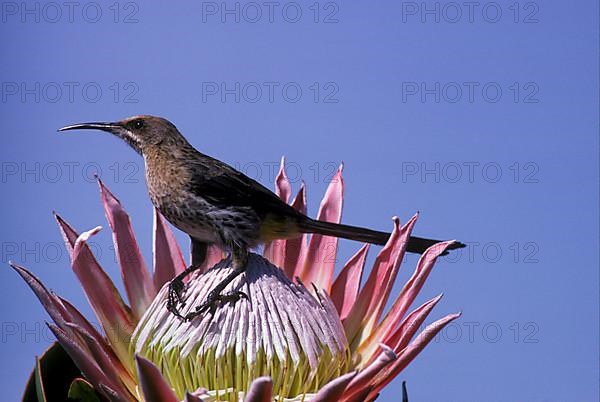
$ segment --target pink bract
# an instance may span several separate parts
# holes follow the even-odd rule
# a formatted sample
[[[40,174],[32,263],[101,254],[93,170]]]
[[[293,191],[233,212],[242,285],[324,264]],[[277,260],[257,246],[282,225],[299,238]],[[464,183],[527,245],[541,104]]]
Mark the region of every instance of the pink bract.
[[[186,267],[182,253],[168,224],[158,212],[154,212],[153,267],[152,274],[147,268],[136,240],[130,219],[119,200],[98,180],[105,213],[111,230],[128,302],[124,301],[113,282],[99,265],[86,242],[102,228],[98,227],[79,234],[63,218],[55,216],[71,258],[72,268],[80,283],[101,327],[102,333],[71,304],[47,289],[40,280],[23,267],[10,263],[31,288],[54,322],[50,327],[60,343],[96,391],[110,400],[121,401],[179,401],[182,397],[187,401],[202,401],[210,398],[207,389],[190,390],[178,396],[157,365],[141,355],[131,355],[130,340],[140,320],[166,283]],[[421,333],[417,332],[442,295],[436,296],[410,312],[409,308],[422,288],[438,257],[453,242],[444,242],[431,247],[422,255],[412,276],[406,283],[388,311],[384,311],[400,268],[408,238],[417,219],[416,215],[402,226],[398,218],[393,218],[393,232],[387,244],[379,251],[365,284],[360,288],[369,246],[365,245],[334,275],[338,239],[320,235],[306,236],[296,239],[275,241],[264,246],[264,257],[280,268],[290,280],[313,285],[331,301],[333,318],[340,321],[352,360],[346,371],[303,400],[315,401],[373,401],[384,387],[406,367],[443,327],[461,314],[449,314],[427,326]],[[341,222],[344,186],[341,166],[329,186],[319,208],[318,219],[334,222]],[[257,377],[245,392],[245,401],[272,401],[277,394],[270,377]],[[287,203],[291,197],[291,186],[284,169],[284,160],[276,179],[276,193]],[[301,211],[307,211],[304,184],[290,205]],[[223,258],[223,252],[212,247],[203,272]],[[202,280],[200,276],[190,280]]]

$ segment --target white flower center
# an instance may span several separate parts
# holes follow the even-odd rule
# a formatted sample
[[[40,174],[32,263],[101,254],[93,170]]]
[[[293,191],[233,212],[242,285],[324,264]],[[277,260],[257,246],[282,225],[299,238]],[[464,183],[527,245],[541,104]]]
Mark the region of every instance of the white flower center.
[[[315,392],[328,382],[349,370],[350,354],[344,331],[336,310],[329,297],[324,292],[317,292],[317,299],[301,284],[293,284],[281,270],[257,254],[251,254],[246,270],[227,287],[222,294],[243,291],[248,297],[217,307],[213,314],[208,312],[186,323],[166,310],[167,286],[163,287],[140,321],[132,336],[132,353],[139,353],[157,364],[180,398],[187,391],[193,391],[200,387],[210,390],[228,390],[233,395],[247,391],[254,378],[266,375],[273,379],[274,395],[284,398]],[[232,269],[230,260],[223,260],[212,269],[190,280],[184,295],[185,306],[182,310],[183,315],[193,311],[205,301],[208,294]]]

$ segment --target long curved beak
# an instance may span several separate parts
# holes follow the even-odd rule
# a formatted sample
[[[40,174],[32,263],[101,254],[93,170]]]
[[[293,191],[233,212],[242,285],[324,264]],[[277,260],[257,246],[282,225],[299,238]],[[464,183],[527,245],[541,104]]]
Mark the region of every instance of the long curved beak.
[[[88,123],[82,123],[70,125],[60,128],[57,131],[80,130],[90,129],[95,130],[100,130],[112,133],[122,128],[119,124],[115,123],[103,122],[92,122]]]

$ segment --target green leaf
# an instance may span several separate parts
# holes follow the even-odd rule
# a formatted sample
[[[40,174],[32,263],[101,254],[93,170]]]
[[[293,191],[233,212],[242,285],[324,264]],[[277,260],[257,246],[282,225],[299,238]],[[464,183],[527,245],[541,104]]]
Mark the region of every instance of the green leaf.
[[[47,402],[46,396],[44,390],[42,376],[42,372],[41,367],[40,360],[37,356],[34,369],[33,376],[35,380],[35,384],[36,394],[38,402]]]
[[[84,402],[101,402],[97,394],[90,383],[85,380],[81,378],[76,378],[71,384],[69,388],[68,395],[69,398],[77,401]]]
[[[22,402],[66,401],[69,386],[74,379],[82,376],[82,374],[61,346],[56,342],[37,359],[24,391]]]

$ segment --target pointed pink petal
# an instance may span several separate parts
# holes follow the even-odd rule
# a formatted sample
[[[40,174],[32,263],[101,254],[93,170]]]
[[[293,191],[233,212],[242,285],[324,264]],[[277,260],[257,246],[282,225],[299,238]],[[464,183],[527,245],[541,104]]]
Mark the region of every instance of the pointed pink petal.
[[[335,280],[331,289],[331,298],[342,320],[346,318],[355,302],[357,297],[364,269],[365,263],[369,248],[369,244],[365,244],[346,264],[338,276]]]
[[[387,243],[382,249],[376,258],[374,266],[364,287],[360,291],[355,303],[344,323],[349,342],[356,347],[370,333],[383,312],[399,270],[406,247],[408,239],[416,221],[417,214],[407,224],[401,227],[398,217],[393,217],[394,229]]]
[[[185,270],[186,266],[181,250],[169,225],[159,211],[155,207],[154,212],[154,235],[153,266],[154,268],[153,279],[156,290],[161,289],[164,284],[172,279],[177,275]]]
[[[159,369],[150,361],[139,355],[136,355],[135,358],[137,370],[141,391],[146,402],[179,402],[174,392],[168,383],[167,383]]]
[[[119,384],[115,384],[100,368],[94,360],[92,356],[81,347],[74,339],[70,338],[66,332],[51,323],[47,325],[54,334],[61,345],[69,355],[73,361],[89,381],[93,384],[96,389],[101,389],[102,384],[106,385],[117,393],[116,395],[118,401],[130,401],[129,395]]]
[[[387,337],[407,311],[410,306],[413,302],[424,284],[437,259],[454,241],[448,241],[436,244],[428,248],[420,258],[414,273],[411,278],[407,281],[390,310],[379,326],[378,331],[380,339]]]
[[[405,348],[433,309],[442,298],[442,293],[440,295],[426,302],[410,313],[396,330],[383,339],[384,341],[392,347],[395,351],[399,352]]]
[[[73,255],[75,244],[79,236],[79,234],[60,216],[54,212],[54,215],[57,222],[72,263],[73,261]],[[85,327],[83,320],[87,321],[67,300],[60,298],[61,301],[71,316],[70,320]],[[86,254],[85,259],[89,259],[95,267],[94,270],[98,269],[102,275],[107,276],[101,269],[87,245],[84,244],[80,252]],[[129,317],[129,309],[123,304],[122,300],[116,291],[113,284],[112,287],[115,291],[120,302],[123,306]],[[122,331],[114,327],[115,332]],[[109,281],[111,280],[107,277],[105,278]],[[76,321],[79,317],[80,321]]]
[[[393,219],[394,227],[391,235],[386,244],[381,250],[377,256],[374,265],[364,286],[359,292],[357,299],[346,319],[343,322],[350,343],[355,338],[363,325],[363,321],[371,306],[379,296],[376,291],[381,287],[381,282],[385,277],[388,271],[389,263],[392,253],[399,241],[401,231],[399,218],[395,217]]]
[[[435,322],[426,327],[422,333],[417,336],[414,341],[399,354],[399,358],[386,368],[384,372],[377,376],[374,382],[375,385],[370,395],[377,393],[396,376],[419,354],[435,336],[440,331],[450,322],[461,316],[460,312],[455,314],[450,314]]]
[[[291,186],[288,178],[285,171],[285,157],[282,157],[281,159],[279,172],[275,180],[276,189],[276,193],[279,197],[282,200],[286,203],[288,203],[291,192]]]
[[[297,276],[295,272],[300,272],[301,265],[302,261],[301,257],[305,252],[307,245],[307,238],[306,234],[303,234],[296,238],[288,239],[285,244],[283,269],[289,279],[293,279]],[[305,183],[302,182],[300,189],[292,203],[291,206],[298,211],[304,214],[307,212]]]
[[[55,218],[58,224],[66,247],[70,257],[72,260],[72,254],[74,245],[76,240],[78,236],[77,232],[65,221],[56,213],[54,213]]]
[[[307,211],[306,187],[306,186],[303,180],[301,184],[300,188],[293,201],[292,202],[291,206],[298,211],[306,215]]]
[[[373,352],[374,346],[384,339],[388,338],[407,311],[421,289],[433,267],[438,256],[442,254],[454,241],[448,241],[436,244],[428,248],[424,254],[422,255],[412,276],[404,286],[391,308],[377,328],[371,332],[370,336],[359,347],[360,352],[365,358],[369,359]]]
[[[108,343],[105,337],[101,335],[95,327],[67,300],[57,296],[70,316],[68,323],[72,323],[81,328],[97,342],[111,359],[114,365],[119,372],[126,372],[129,376],[129,372],[123,365],[116,355],[114,350]],[[61,325],[57,323],[61,329],[66,330]]]
[[[104,341],[104,338],[92,324],[67,300],[59,296],[52,294],[59,299],[64,309],[68,312],[69,316],[68,321],[77,325],[83,328],[97,340],[101,340]],[[106,342],[105,342],[107,349],[112,350]]]
[[[272,389],[273,383],[270,377],[259,377],[253,381],[246,395],[244,402],[272,402]]]
[[[115,350],[121,361],[129,361],[128,346],[129,339],[134,327],[129,309],[125,305],[112,281],[99,265],[86,243],[89,237],[97,233],[102,228],[98,227],[90,231],[82,233],[76,241],[73,252],[72,268],[83,287],[86,295],[112,346]]]
[[[73,331],[73,326],[79,328],[84,332],[86,336],[90,336],[93,340],[102,350],[108,358],[110,362],[110,366],[118,373],[119,377],[125,381],[126,385],[131,392],[135,392],[135,382],[131,376],[133,374],[125,366],[117,356],[114,349],[107,343],[107,341],[85,317],[68,301],[58,296],[58,297],[69,314],[71,319],[66,325],[66,327]],[[64,331],[66,329],[61,327]]]
[[[401,228],[398,242],[392,252],[390,260],[383,264],[384,268],[380,277],[376,287],[375,294],[383,296],[382,298],[371,305],[370,311],[374,312],[371,319],[367,321],[366,331],[370,332],[379,320],[382,314],[392,289],[403,259],[410,235],[416,222],[418,215],[414,215],[408,223]]]
[[[331,381],[322,388],[319,391],[311,400],[311,402],[320,402],[339,401],[345,390],[352,379],[356,376],[357,372],[353,371],[337,378]]]
[[[104,185],[102,181],[98,178],[101,193],[101,197],[107,219],[113,233],[113,240],[118,261],[120,266],[125,287],[132,309],[135,319],[139,319],[156,294],[155,288],[140,251],[132,229],[130,219],[119,201]]]
[[[381,349],[383,350],[376,359],[357,375],[348,386],[344,395],[346,397],[352,396],[361,392],[370,387],[376,375],[380,373],[387,366],[397,359],[397,357],[393,350],[384,344],[380,344]]]
[[[9,262],[10,266],[21,276],[34,293],[50,316],[56,323],[60,325],[65,321],[69,319],[69,314],[57,298],[49,291],[47,289],[38,278],[25,268],[12,262]]]
[[[121,381],[126,382],[128,387],[131,391],[135,392],[136,384],[132,377],[130,375],[125,369],[114,353],[107,353],[100,343],[94,337],[94,336],[81,327],[75,324],[67,323],[68,327],[83,340],[91,356],[96,363],[106,376],[110,379],[112,383],[117,385],[122,393],[126,393],[125,389],[122,386]]]
[[[30,287],[36,295],[50,316],[62,331],[69,337],[74,338],[76,333],[73,330],[73,325],[84,330],[88,336],[94,339],[94,340],[112,360],[111,366],[115,367],[118,371],[124,375],[128,375],[127,371],[114,354],[113,349],[109,347],[105,340],[86,318],[66,300],[59,297],[47,290],[40,280],[23,267],[11,263],[11,265]]]
[[[19,274],[31,289],[57,326],[70,337],[74,338],[75,336],[68,324],[72,319],[70,312],[67,309],[60,299],[46,288],[40,280],[25,268],[10,261],[10,266]]]
[[[265,244],[263,256],[278,267],[282,267],[285,259],[285,249],[286,239],[279,239]],[[291,192],[291,186],[288,178],[285,172],[285,157],[282,157],[279,172],[275,180],[275,187],[276,193],[283,202],[288,203]]]
[[[307,253],[305,254],[302,269],[298,276],[303,282],[308,284],[312,283],[320,289],[330,292],[332,283],[337,253],[337,248],[338,238],[329,236],[325,236],[318,234],[312,234],[309,244]],[[317,219],[323,221],[340,223],[342,213],[344,185],[342,175],[343,165],[340,166],[329,185],[325,195],[321,203]]]
[[[358,353],[361,355],[362,359],[370,364],[375,358],[375,353],[378,347],[374,343],[382,339],[385,344],[390,346],[397,353],[401,352],[408,344],[425,320],[429,314],[442,297],[442,294],[423,304],[408,315],[392,333],[382,338],[382,331],[375,331],[359,346]]]

